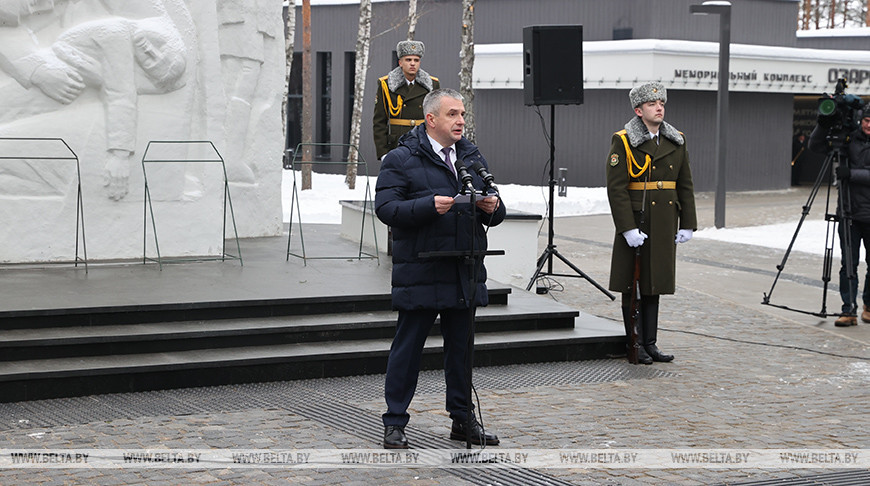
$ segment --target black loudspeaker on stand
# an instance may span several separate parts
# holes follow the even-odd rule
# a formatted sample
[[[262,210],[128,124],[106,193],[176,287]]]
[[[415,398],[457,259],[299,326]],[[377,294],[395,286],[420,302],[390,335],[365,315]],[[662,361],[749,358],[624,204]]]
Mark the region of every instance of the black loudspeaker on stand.
[[[549,176],[548,245],[537,261],[537,268],[525,290],[530,290],[538,278],[545,275],[572,277],[582,277],[614,301],[616,297],[587,275],[558,252],[553,242],[554,236],[554,201],[556,180],[555,175],[555,145],[554,141],[555,121],[555,104],[583,104],[582,31],[582,25],[526,26],[523,31],[524,71],[524,100],[526,105],[550,105]],[[553,274],[553,260],[554,255],[578,274]],[[543,273],[543,267],[547,263],[547,271]]]
[[[549,25],[525,27],[523,31],[524,87],[524,103],[529,105],[583,104],[582,25]]]

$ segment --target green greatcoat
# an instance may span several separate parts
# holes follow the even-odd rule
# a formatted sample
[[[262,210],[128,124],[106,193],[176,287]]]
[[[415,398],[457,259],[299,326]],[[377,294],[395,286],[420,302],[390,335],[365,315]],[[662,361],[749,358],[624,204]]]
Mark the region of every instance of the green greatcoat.
[[[649,138],[649,132],[638,117],[628,123],[625,130],[613,134],[606,172],[608,197],[616,232],[613,244],[609,290],[630,294],[634,271],[635,249],[628,246],[622,233],[638,227],[648,236],[641,248],[641,294],[647,295],[673,294],[675,290],[676,232],[680,229],[697,230],[697,220],[689,158],[683,134],[664,122],[659,133],[659,145]],[[658,181],[675,181],[676,189],[647,189],[643,220],[640,224],[643,190],[628,190],[629,182],[647,181],[654,183]],[[619,133],[625,133],[635,160],[642,166],[648,154],[651,159],[649,169],[637,178],[632,178],[628,170],[625,146]],[[636,175],[640,169],[633,166],[633,171]]]
[[[378,79],[377,86],[377,94],[373,117],[373,135],[378,161],[391,150],[397,147],[399,138],[413,128],[413,126],[399,125],[392,125],[388,123],[390,118],[413,120],[424,120],[424,116],[422,104],[424,98],[429,92],[440,87],[439,79],[431,76],[423,70],[418,70],[414,85],[408,86],[400,66],[385,76]],[[399,111],[395,117],[390,116],[391,106]],[[383,87],[385,83],[387,87],[386,98]],[[398,98],[401,97],[401,105]]]

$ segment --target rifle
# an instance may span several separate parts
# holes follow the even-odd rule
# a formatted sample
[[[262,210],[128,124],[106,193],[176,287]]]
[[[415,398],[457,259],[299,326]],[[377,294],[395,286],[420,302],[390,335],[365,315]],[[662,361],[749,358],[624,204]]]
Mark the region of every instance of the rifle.
[[[639,345],[638,341],[639,337],[638,328],[640,321],[640,312],[641,296],[640,285],[641,263],[641,245],[635,248],[634,270],[632,283],[630,304],[628,337],[629,343],[627,354],[628,361],[632,364],[638,364]],[[644,221],[645,204],[646,194],[646,184],[649,180],[649,174],[648,172],[643,192],[642,203],[640,213],[640,221],[638,227],[638,231],[642,228]]]
[[[640,245],[635,250],[634,270],[632,286],[632,291],[630,303],[629,322],[628,336],[629,340],[627,354],[628,361],[632,364],[638,364],[639,360],[638,355],[639,346],[638,339],[638,328],[640,317],[640,279],[641,257]]]

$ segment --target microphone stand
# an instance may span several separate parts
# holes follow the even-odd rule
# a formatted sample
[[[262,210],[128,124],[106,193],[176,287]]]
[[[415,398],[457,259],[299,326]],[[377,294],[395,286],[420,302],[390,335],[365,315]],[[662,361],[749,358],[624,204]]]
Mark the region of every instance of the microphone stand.
[[[467,383],[466,394],[467,401],[466,434],[466,448],[471,450],[471,427],[473,414],[472,403],[472,378],[475,322],[476,310],[477,278],[479,267],[486,255],[505,255],[505,250],[493,250],[479,251],[475,249],[475,235],[477,224],[476,191],[472,183],[473,179],[462,162],[458,159],[455,164],[457,174],[461,179],[460,194],[469,193],[471,209],[470,247],[468,251],[459,250],[443,251],[420,252],[417,257],[424,258],[432,258],[455,257],[460,258],[463,263],[471,266],[469,273],[468,286],[470,293],[469,302],[467,344],[465,370]],[[481,443],[484,444],[484,440],[481,436]]]

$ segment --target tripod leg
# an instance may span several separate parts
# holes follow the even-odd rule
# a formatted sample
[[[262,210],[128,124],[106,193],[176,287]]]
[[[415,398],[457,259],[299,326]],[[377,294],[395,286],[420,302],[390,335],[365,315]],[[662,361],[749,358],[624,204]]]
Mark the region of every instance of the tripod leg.
[[[541,255],[538,260],[537,267],[526,288],[527,291],[530,291],[536,280],[541,275],[541,271],[545,263],[550,259],[552,254],[556,250],[548,246]]]
[[[848,311],[849,316],[855,315],[857,310],[856,297],[857,280],[856,268],[857,264],[856,260],[857,256],[853,250],[851,210],[850,187],[848,181],[840,181],[840,185],[838,193],[839,199],[840,216],[841,250],[842,265],[845,270],[846,284],[848,287],[848,303],[850,307]],[[843,290],[841,287],[841,295]]]
[[[606,295],[612,299],[610,300],[614,300],[617,298],[615,296],[587,275],[559,253],[558,251],[554,249],[553,254],[577,273]]]
[[[779,265],[777,265],[777,273],[771,286],[768,292],[764,294],[762,304],[769,304],[773,291],[784,268],[803,224],[808,215],[826,174],[830,173],[835,154],[832,151],[826,158],[816,178],[806,203],[803,207],[801,216],[791,240],[787,248]],[[823,292],[823,306],[822,313],[824,313],[824,298],[825,294]],[[828,182],[828,194],[832,183]],[[825,289],[828,287],[825,282]]]

